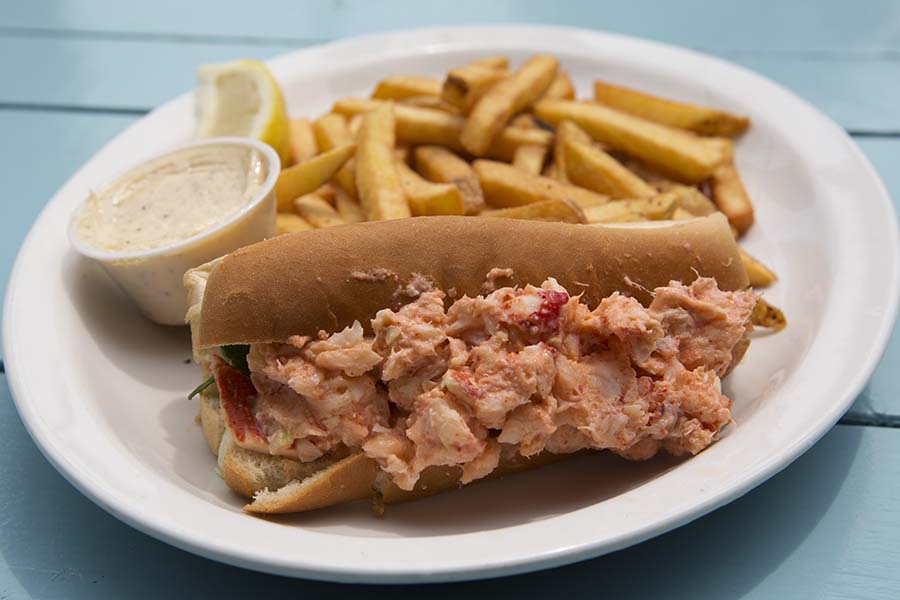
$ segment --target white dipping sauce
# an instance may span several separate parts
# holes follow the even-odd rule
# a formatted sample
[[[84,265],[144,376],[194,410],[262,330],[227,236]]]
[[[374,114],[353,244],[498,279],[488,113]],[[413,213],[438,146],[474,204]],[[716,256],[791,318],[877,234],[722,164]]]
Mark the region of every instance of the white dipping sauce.
[[[161,324],[183,325],[188,305],[182,279],[186,271],[244,246],[258,242],[275,234],[276,212],[274,185],[280,170],[280,161],[273,149],[258,141],[241,138],[217,138],[197,142],[150,160],[129,171],[95,193],[90,194],[72,220],[69,232],[73,245],[81,254],[98,262],[149,319]]]
[[[130,251],[154,249],[187,239],[208,229],[239,211],[258,193],[268,174],[260,154],[252,148],[221,144],[188,148],[151,161],[131,171],[100,192],[91,194],[77,221],[78,235],[85,244],[104,251]]]

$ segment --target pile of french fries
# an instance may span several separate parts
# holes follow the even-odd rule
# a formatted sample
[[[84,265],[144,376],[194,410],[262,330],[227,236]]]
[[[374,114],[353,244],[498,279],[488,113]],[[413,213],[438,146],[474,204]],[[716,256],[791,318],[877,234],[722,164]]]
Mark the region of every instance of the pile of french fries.
[[[680,220],[722,211],[739,237],[754,223],[754,208],[733,162],[733,139],[750,127],[749,118],[664,98],[596,80],[592,100],[576,100],[571,78],[552,56],[538,55],[513,70],[505,56],[486,57],[450,70],[444,79],[406,75],[390,77],[378,83],[370,98],[337,99],[330,112],[313,121],[302,118],[291,121],[291,140],[294,164],[284,169],[278,181],[279,231],[284,233],[354,222],[428,215],[473,215],[589,224],[657,220]],[[753,287],[764,288],[778,279],[770,269],[744,252],[743,257]]]

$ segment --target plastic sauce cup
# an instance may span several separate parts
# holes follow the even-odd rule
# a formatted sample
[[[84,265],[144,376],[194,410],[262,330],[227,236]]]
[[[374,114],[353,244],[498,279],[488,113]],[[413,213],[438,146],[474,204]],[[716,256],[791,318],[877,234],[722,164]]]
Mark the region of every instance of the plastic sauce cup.
[[[164,160],[169,156],[194,148],[211,145],[232,145],[257,151],[266,175],[258,190],[243,207],[203,231],[166,245],[144,250],[109,251],[96,248],[82,240],[79,234],[79,218],[85,208],[84,204],[74,213],[69,226],[69,238],[72,245],[79,253],[98,262],[108,274],[150,320],[165,325],[184,325],[187,308],[187,297],[183,285],[183,276],[186,271],[237,249],[263,240],[274,235],[276,227],[276,202],[274,188],[280,169],[280,160],[276,152],[268,145],[248,138],[224,137],[206,139],[165,152],[123,173],[102,189],[108,189],[115,183],[133,176],[146,164]]]

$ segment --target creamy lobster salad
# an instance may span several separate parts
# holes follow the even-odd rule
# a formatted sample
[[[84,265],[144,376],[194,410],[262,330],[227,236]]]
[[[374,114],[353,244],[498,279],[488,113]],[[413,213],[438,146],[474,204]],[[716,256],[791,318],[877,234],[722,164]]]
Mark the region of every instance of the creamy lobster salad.
[[[336,333],[320,332],[317,337],[296,335],[281,343],[260,343],[244,347],[235,361],[234,350],[209,355],[207,366],[213,373],[226,425],[239,446],[252,450],[309,461],[334,452],[360,451],[376,461],[382,472],[404,491],[412,489],[425,468],[440,465],[461,466],[461,484],[490,475],[505,451],[530,456],[543,452],[562,454],[588,449],[610,450],[628,459],[645,460],[662,450],[676,456],[696,454],[711,444],[731,419],[731,400],[723,394],[720,381],[744,348],[757,295],[749,291],[722,292],[711,278],[699,278],[688,286],[677,282],[655,289],[649,307],[617,292],[590,308],[550,277],[539,287],[504,287],[476,297],[463,297],[451,302],[441,290],[430,289],[397,310],[383,309],[371,321],[370,335],[359,322]]]

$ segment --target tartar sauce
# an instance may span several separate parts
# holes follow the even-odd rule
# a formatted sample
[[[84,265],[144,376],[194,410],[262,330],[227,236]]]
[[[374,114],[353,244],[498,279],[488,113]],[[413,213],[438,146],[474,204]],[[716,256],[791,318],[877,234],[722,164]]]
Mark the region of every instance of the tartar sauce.
[[[91,193],[77,221],[78,235],[84,243],[98,249],[112,252],[147,250],[166,246],[198,234],[225,220],[248,204],[260,190],[267,176],[267,170],[260,154],[255,149],[233,145],[214,144],[183,149],[151,161],[131,171],[100,192]]]
[[[276,207],[274,185],[280,171],[280,158],[270,146],[256,140],[241,138],[214,138],[196,142],[147,161],[90,194],[72,219],[69,230],[73,246],[80,254],[97,262],[149,319],[161,324],[182,325],[188,308],[183,278],[186,271],[243,247],[273,236],[276,230]]]

